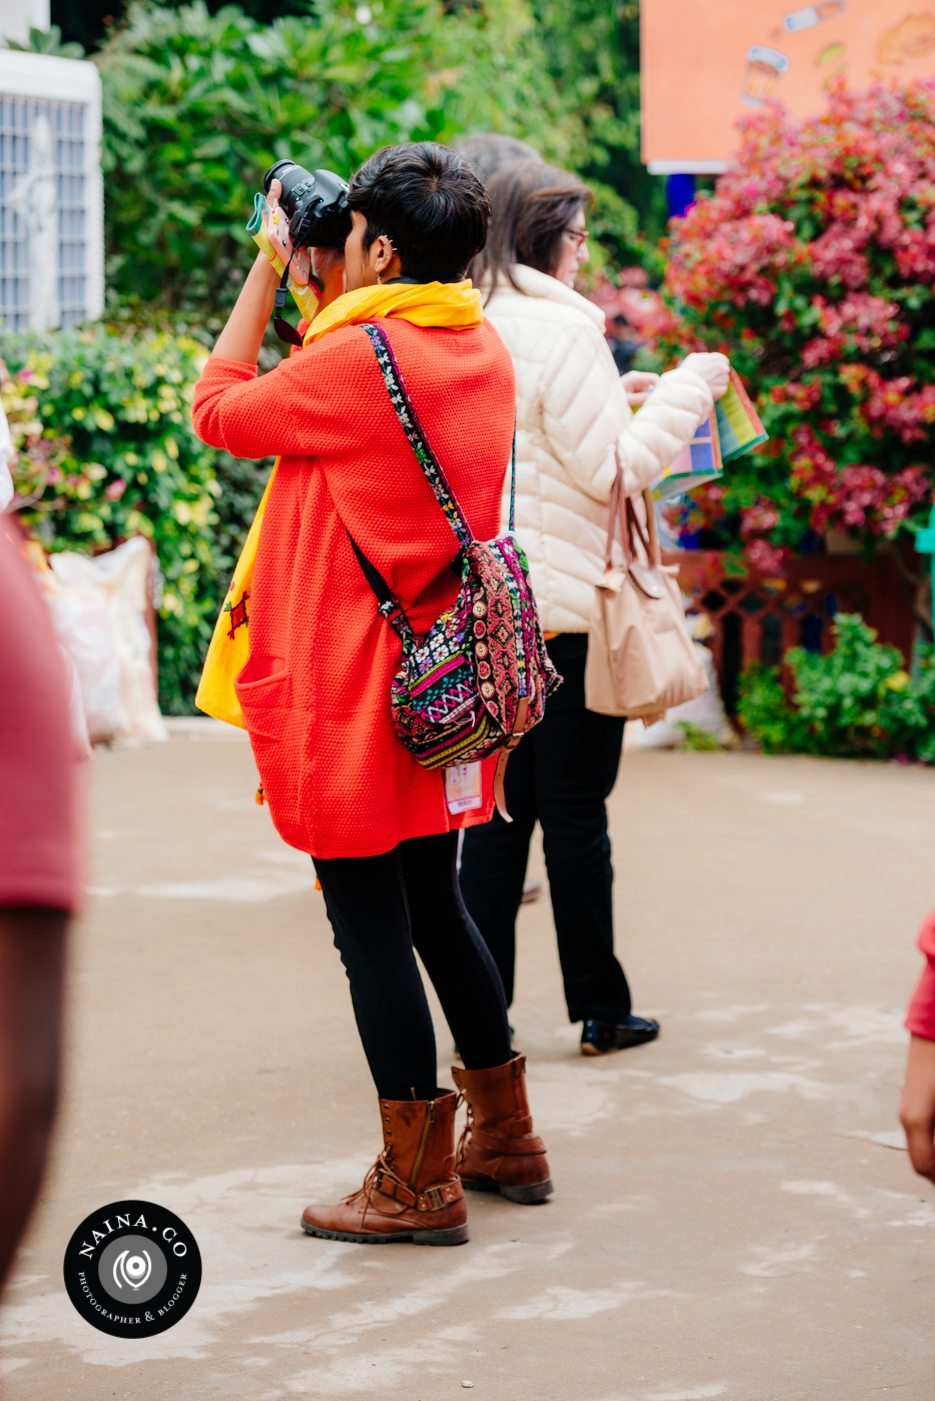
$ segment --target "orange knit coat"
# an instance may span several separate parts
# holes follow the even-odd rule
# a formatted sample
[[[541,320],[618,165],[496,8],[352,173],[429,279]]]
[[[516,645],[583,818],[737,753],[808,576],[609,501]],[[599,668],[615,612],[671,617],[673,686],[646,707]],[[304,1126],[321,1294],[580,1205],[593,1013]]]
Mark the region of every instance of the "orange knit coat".
[[[255,365],[211,357],[195,390],[193,423],[204,442],[244,458],[283,457],[263,520],[249,610],[250,660],[238,679],[237,690],[273,823],[287,843],[321,858],[364,856],[386,852],[404,840],[488,821],[492,813],[492,764],[485,763],[482,808],[453,816],[446,805],[443,774],[424,770],[395,737],[390,714],[390,683],[401,661],[401,642],[382,617],[349,543],[348,530],[393,589],[421,636],[457,594],[458,578],[450,567],[459,547],[395,416],[370,342],[359,325],[335,330],[258,378]],[[423,328],[393,317],[378,321],[391,343],[416,412],[478,539],[498,534],[501,492],[510,453],[515,411],[513,363],[493,327]]]

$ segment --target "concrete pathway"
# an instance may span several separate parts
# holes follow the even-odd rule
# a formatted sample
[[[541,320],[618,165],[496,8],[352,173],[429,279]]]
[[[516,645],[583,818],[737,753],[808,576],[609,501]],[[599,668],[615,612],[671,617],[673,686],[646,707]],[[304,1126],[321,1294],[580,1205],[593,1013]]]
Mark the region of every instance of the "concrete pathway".
[[[66,1100],[52,1169],[1,1318],[5,1401],[334,1398],[440,1401],[470,1393],[484,1401],[866,1401],[894,1393],[902,1401],[935,1399],[935,1195],[911,1176],[894,1117],[904,1049],[901,1012],[918,966],[913,931],[935,896],[931,856],[935,814],[935,774],[904,768],[724,755],[628,754],[612,806],[621,943],[640,1012],[659,1014],[665,1027],[659,1044],[595,1062],[578,1056],[576,1030],[565,1022],[547,902],[523,910],[516,1024],[530,1063],[534,1113],[550,1150],[557,1195],[535,1209],[472,1196],[470,1244],[453,1250],[371,1249],[308,1239],[297,1228],[305,1201],[334,1199],[358,1185],[376,1150],[378,1118],[341,971],[305,858],[281,845],[252,796],[255,780],[248,747],[234,732],[190,721],[162,748],[98,755],[93,767],[93,900],[73,942]],[[94,1209],[123,1196],[154,1200],[182,1215],[200,1242],[205,1280],[193,1309],[173,1330],[150,1340],[119,1341],[92,1330],[73,1310],[62,1288],[61,1261],[71,1231]],[[440,1082],[449,1083],[448,1034],[439,1019]]]

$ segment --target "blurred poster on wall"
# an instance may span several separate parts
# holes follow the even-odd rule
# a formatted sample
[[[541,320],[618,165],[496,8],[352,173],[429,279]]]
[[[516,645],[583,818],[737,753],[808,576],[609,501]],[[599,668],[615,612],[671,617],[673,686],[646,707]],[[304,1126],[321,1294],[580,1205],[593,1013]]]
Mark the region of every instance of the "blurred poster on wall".
[[[641,56],[643,159],[653,173],[686,172],[703,173],[721,170],[737,148],[736,120],[772,99],[780,100],[797,118],[817,115],[824,105],[824,90],[829,81],[841,74],[853,86],[863,86],[875,80],[935,77],[935,0],[816,0],[806,5],[795,0],[641,0]]]

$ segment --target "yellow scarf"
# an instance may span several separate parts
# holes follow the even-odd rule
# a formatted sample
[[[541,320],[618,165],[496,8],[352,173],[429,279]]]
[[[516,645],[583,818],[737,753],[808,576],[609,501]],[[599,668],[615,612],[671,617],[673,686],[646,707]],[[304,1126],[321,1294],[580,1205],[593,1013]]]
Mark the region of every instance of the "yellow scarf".
[[[303,344],[307,344],[342,326],[364,323],[374,318],[399,318],[423,327],[473,327],[482,323],[483,315],[481,295],[468,280],[457,283],[396,283],[387,285],[377,284],[346,292],[317,314],[305,333]]]
[[[363,323],[372,318],[397,318],[422,327],[472,327],[483,323],[482,297],[469,280],[453,284],[438,283],[374,285],[343,294],[317,315],[305,334],[305,345],[343,326]],[[210,643],[195,700],[196,706],[208,715],[246,729],[234,682],[249,660],[248,609],[261,526],[279,463],[277,459],[246,539]]]

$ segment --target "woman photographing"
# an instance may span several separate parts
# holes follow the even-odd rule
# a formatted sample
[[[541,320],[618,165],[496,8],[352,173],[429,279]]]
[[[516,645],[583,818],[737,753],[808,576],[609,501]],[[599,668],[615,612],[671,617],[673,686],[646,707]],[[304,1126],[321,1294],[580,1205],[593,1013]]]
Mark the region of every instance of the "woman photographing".
[[[256,362],[279,278],[260,254],[195,391],[194,424],[203,441],[245,458],[281,457],[263,519],[249,608],[250,658],[236,689],[274,823],[286,842],[312,855],[337,947],[346,968],[356,1020],[379,1097],[383,1148],[360,1189],[338,1205],[306,1207],[301,1223],[308,1234],[365,1243],[457,1244],[468,1238],[462,1185],[496,1190],[518,1202],[540,1201],[553,1190],[542,1143],[533,1133],[526,1100],[523,1057],[512,1055],[503,989],[495,964],[463,905],[455,868],[459,829],[489,818],[494,803],[488,774],[475,800],[451,802],[443,770],[422,768],[392,729],[389,686],[400,665],[401,640],[379,612],[361,562],[362,553],[390,588],[421,637],[458,594],[453,532],[410,445],[400,414],[403,386],[477,539],[498,535],[500,500],[513,440],[515,401],[512,364],[465,272],[485,243],[490,208],[484,188],[459,156],[432,142],[384,148],[356,172],[347,194],[350,227],[341,253],[311,254],[326,291],[302,349],[260,377]],[[454,1075],[468,1102],[473,1128],[457,1161],[454,1138],[455,1093],[437,1086],[434,1029],[415,954],[429,974],[465,1063]]]

